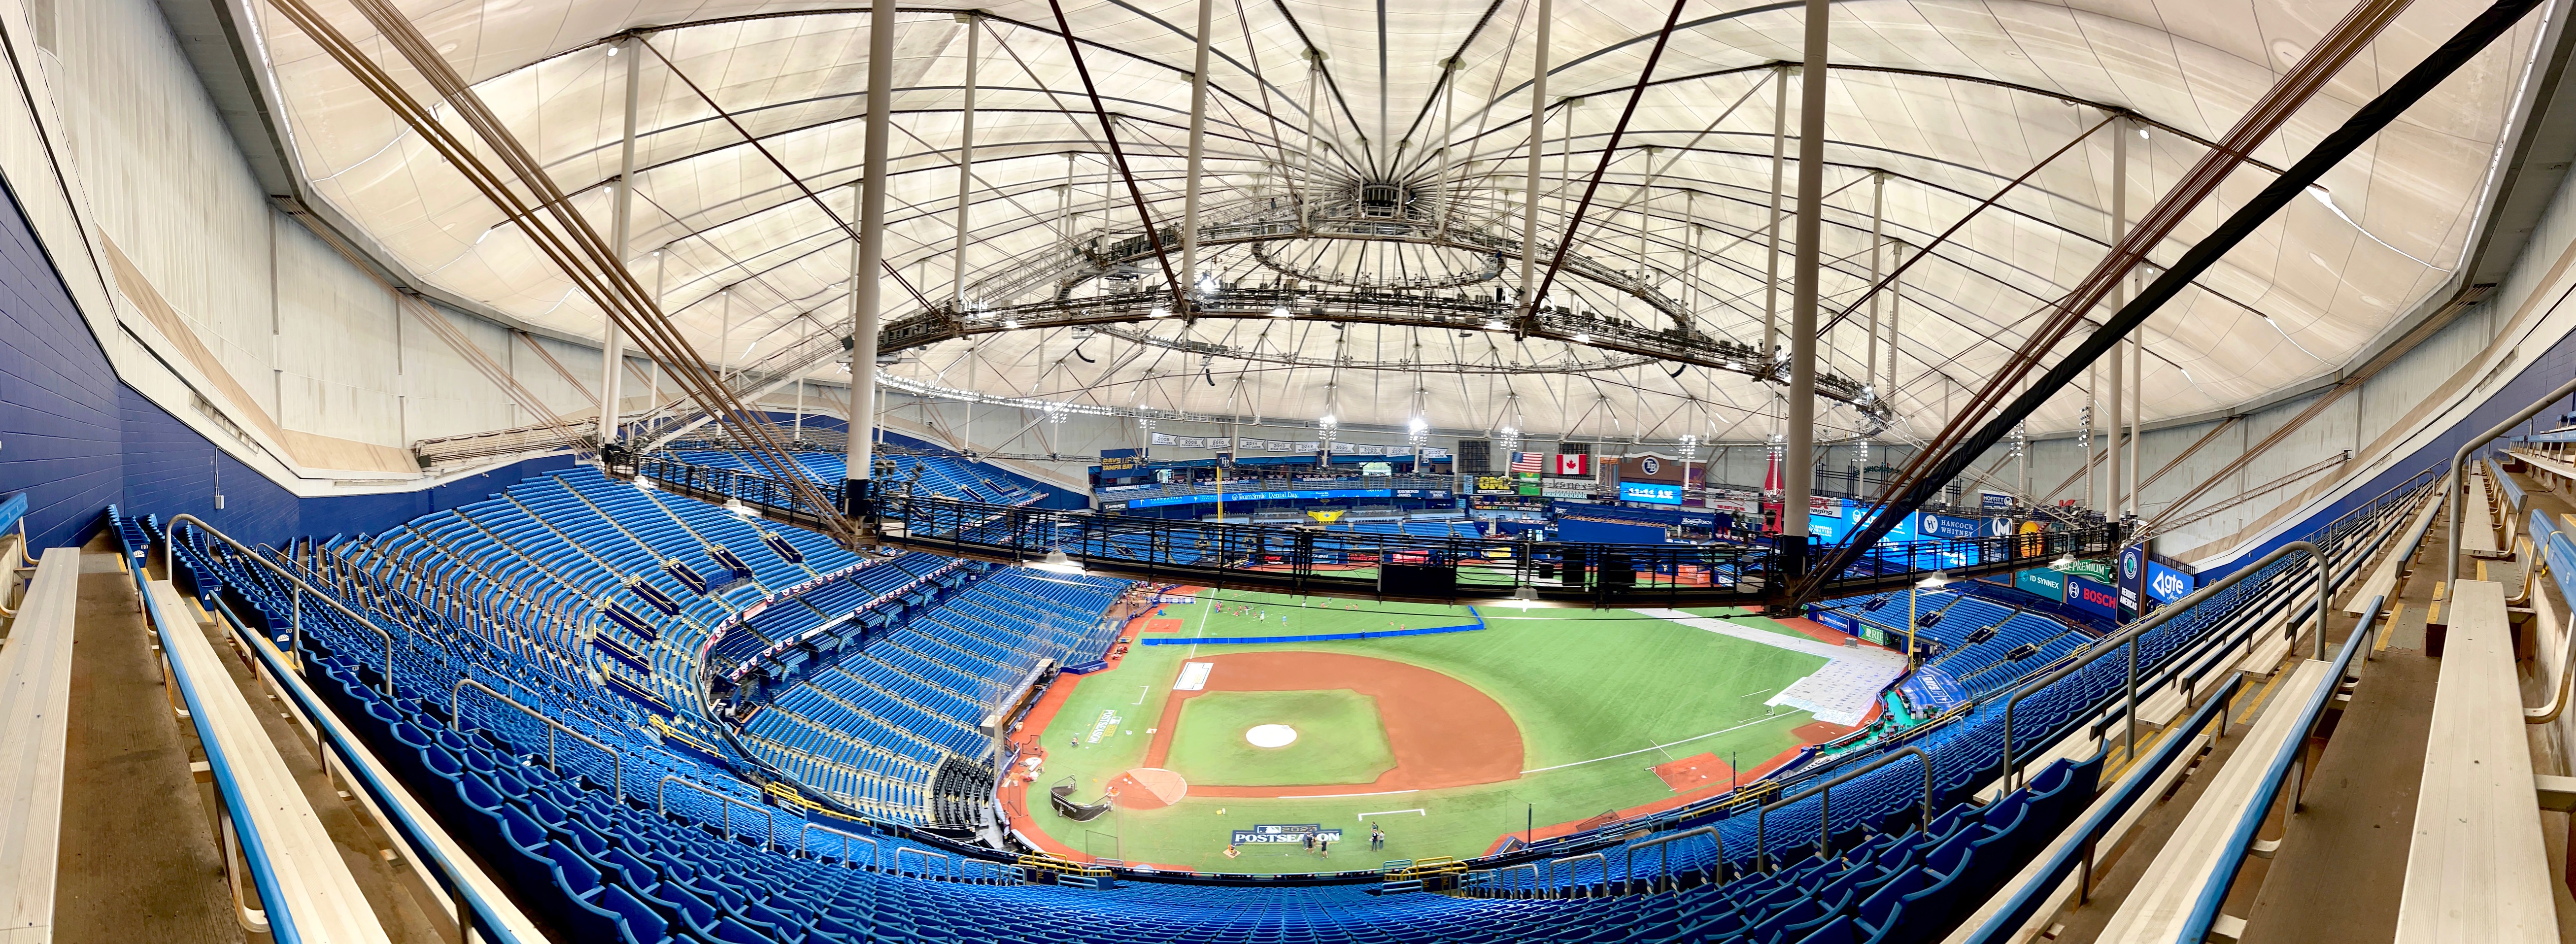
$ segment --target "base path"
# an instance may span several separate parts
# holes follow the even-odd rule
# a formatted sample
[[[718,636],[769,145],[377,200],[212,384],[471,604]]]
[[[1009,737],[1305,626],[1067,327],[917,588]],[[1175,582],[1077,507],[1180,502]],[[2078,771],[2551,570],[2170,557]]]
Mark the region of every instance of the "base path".
[[[1827,665],[1797,681],[1764,702],[1810,711],[1820,721],[1841,725],[1859,725],[1878,704],[1879,695],[1906,671],[1906,656],[1871,644],[1837,645],[1802,636],[1792,636],[1744,626],[1722,619],[1698,617],[1672,609],[1635,609],[1637,613],[1754,643],[1826,658]]]
[[[1293,691],[1347,689],[1374,698],[1395,764],[1372,782],[1291,787],[1190,787],[1193,796],[1302,797],[1350,793],[1381,793],[1473,785],[1519,778],[1526,752],[1511,715],[1487,694],[1445,674],[1401,662],[1359,656],[1314,652],[1280,651],[1213,655],[1191,661],[1211,663],[1203,691],[1175,691],[1165,706],[1145,760],[1146,768],[1164,765],[1186,701],[1206,691]]]
[[[1190,788],[1184,778],[1172,771],[1158,768],[1137,768],[1112,779],[1105,792],[1114,796],[1119,807],[1127,809],[1157,809],[1174,804],[1188,794]]]

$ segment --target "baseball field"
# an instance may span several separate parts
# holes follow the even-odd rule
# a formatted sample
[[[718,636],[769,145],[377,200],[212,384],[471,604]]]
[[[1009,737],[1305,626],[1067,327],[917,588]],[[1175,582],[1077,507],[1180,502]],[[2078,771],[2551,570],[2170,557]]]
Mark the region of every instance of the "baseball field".
[[[1206,872],[1310,872],[1374,868],[1385,860],[1487,854],[1511,837],[1550,836],[1720,793],[1785,761],[1800,747],[1852,731],[1876,699],[1875,675],[1848,672],[1902,658],[1873,647],[1853,647],[1832,631],[1720,610],[1666,611],[1465,608],[1205,591],[1131,627],[1132,647],[1106,671],[1057,679],[1018,735],[1042,764],[1032,783],[1003,791],[1016,827],[1055,853]],[[1069,778],[1079,804],[1114,796],[1115,810],[1080,824],[1053,812],[1045,791]],[[1267,637],[1429,630],[1452,631],[1365,639],[1245,642]],[[1343,838],[1326,853],[1305,847],[1303,833],[1337,830]],[[1370,849],[1371,826],[1384,830],[1384,848]]]

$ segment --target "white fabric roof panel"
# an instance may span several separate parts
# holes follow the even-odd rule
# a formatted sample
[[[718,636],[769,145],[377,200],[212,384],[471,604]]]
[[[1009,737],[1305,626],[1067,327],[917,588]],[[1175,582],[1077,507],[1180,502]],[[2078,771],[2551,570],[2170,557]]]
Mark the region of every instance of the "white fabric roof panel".
[[[852,197],[866,100],[867,11],[815,3],[402,0],[399,6],[607,232],[629,64],[605,45],[625,31],[654,26],[641,66],[634,266],[711,358],[744,363],[801,314],[836,324],[845,318]],[[2147,123],[2130,132],[2130,215],[2137,217],[2346,9],[2338,3],[1849,1],[1836,4],[1828,110],[1825,311],[1839,310],[1866,288],[1873,175],[1884,171],[1885,235],[1918,247],[2119,106]],[[1245,356],[1203,355],[1052,330],[941,344],[895,372],[948,387],[1112,405],[1401,425],[1417,414],[1447,428],[1519,427],[1537,433],[1757,436],[1770,429],[1773,392],[1746,376],[1650,363],[1570,374],[1483,371],[1565,362],[1566,344],[1393,327],[1212,320],[1130,325],[1164,340],[1219,343]],[[2337,369],[2459,265],[2539,26],[2532,17],[2232,253],[2147,324],[2147,419],[2239,406]],[[1342,0],[1217,6],[1206,200],[1211,211],[1283,193],[1280,165],[1302,161],[1308,94],[1317,95],[1321,185],[1347,186],[1367,171],[1437,192],[1437,142],[1450,140],[1460,219],[1517,241],[1536,0],[1385,5]],[[1775,62],[1800,58],[1797,7],[1691,5],[1607,175],[1576,249],[1614,269],[1638,269],[1639,220],[1648,219],[1646,266],[1706,333],[1760,343]],[[452,170],[290,24],[263,7],[262,31],[302,171],[327,199],[406,265],[456,294],[565,335],[598,337],[599,313]],[[2034,175],[1904,277],[1893,436],[1927,433],[2100,258],[2109,235],[2112,129],[2104,128]],[[979,66],[969,283],[1061,255],[1069,152],[1075,227],[1134,234],[1134,215],[1046,4],[992,3]],[[950,298],[966,24],[946,11],[900,14],[887,258],[932,301]],[[1066,11],[1158,225],[1179,223],[1196,3],[1067,1]],[[1565,109],[1547,114],[1541,234],[1552,241],[1623,106],[1666,8],[1637,0],[1556,0],[1550,97],[1581,97],[1564,161]],[[2480,8],[2419,1],[2253,157],[2285,166]],[[2153,257],[2168,262],[2271,179],[2268,170],[2242,168]],[[1316,257],[1323,266],[1445,271],[1473,263],[1469,253],[1341,249]],[[1662,317],[1619,291],[1560,275],[1559,297],[1651,325]],[[1861,377],[1868,323],[1857,314],[1826,341],[1827,369]],[[354,9],[323,0],[322,12],[428,97]],[[1276,278],[1239,247],[1210,250],[1206,263],[1231,280]],[[2082,394],[2070,390],[2033,419],[2034,430],[2075,425]],[[820,194],[836,222],[778,171],[763,148]],[[909,291],[887,286],[889,319],[918,308]],[[1461,55],[1451,120],[1440,63]],[[1313,89],[1302,53],[1311,41],[1330,83]],[[1820,422],[1848,429],[1853,413],[1836,406]]]

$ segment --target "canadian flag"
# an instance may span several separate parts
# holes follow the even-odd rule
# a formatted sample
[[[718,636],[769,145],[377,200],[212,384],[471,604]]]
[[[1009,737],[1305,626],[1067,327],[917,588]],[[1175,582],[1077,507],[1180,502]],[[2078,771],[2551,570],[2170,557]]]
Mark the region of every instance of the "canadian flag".
[[[1555,459],[1554,474],[1561,476],[1581,476],[1587,474],[1587,463],[1589,456],[1582,454],[1556,454]]]

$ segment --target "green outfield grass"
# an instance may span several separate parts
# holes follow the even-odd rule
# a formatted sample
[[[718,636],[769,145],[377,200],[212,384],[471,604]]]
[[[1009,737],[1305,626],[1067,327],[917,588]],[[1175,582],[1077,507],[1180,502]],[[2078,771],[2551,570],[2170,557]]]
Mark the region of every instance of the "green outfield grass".
[[[1345,689],[1307,691],[1208,692],[1185,701],[1165,766],[1193,785],[1248,786],[1367,783],[1395,765],[1373,698]],[[1298,738],[1283,747],[1265,748],[1250,744],[1244,733],[1255,725],[1282,723],[1295,729]]]
[[[1195,655],[1272,649],[1344,653],[1406,662],[1450,675],[1489,694],[1514,718],[1524,741],[1523,776],[1500,783],[1389,795],[1293,799],[1192,797],[1157,811],[1123,810],[1086,825],[1062,821],[1040,805],[1037,825],[1067,845],[1090,854],[1210,871],[1294,872],[1375,867],[1381,860],[1481,854],[1502,835],[1673,797],[1651,768],[1670,759],[1710,752],[1748,767],[1800,743],[1792,730],[1814,719],[1806,712],[1766,707],[1764,700],[1822,665],[1822,659],[1738,640],[1626,611],[1482,609],[1487,630],[1425,636],[1267,645],[1136,645],[1115,670],[1082,677],[1044,736],[1051,755],[1044,779],[1074,776],[1077,799],[1090,800],[1108,779],[1141,764],[1181,663]],[[1184,622],[1177,638],[1340,633],[1469,624],[1478,616],[1463,607],[1374,603],[1225,591],[1165,611]],[[1298,848],[1246,847],[1238,860],[1222,857],[1230,830],[1266,823],[1317,823],[1350,831],[1327,863]],[[1098,745],[1071,748],[1069,740],[1088,735],[1104,710],[1122,719]],[[1734,610],[1692,610],[1785,635],[1796,631]],[[1362,840],[1372,819],[1388,830],[1389,846],[1372,852]],[[1307,783],[1365,782],[1359,779],[1303,779]],[[1232,615],[1244,603],[1253,615]]]

